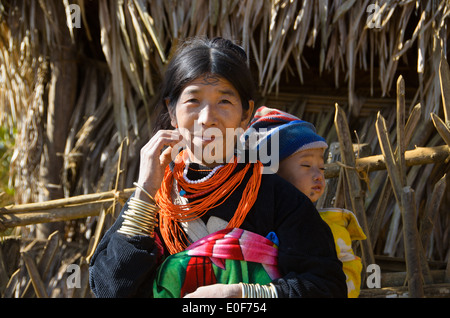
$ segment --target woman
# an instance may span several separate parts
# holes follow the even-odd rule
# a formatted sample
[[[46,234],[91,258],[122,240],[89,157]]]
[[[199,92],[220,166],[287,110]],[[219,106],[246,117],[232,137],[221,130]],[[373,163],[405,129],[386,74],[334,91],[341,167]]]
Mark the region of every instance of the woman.
[[[243,297],[254,294],[255,288],[262,289],[269,295],[281,297],[346,297],[346,288],[342,265],[337,258],[331,233],[328,227],[321,219],[309,199],[290,184],[274,174],[262,174],[261,162],[251,163],[243,161],[245,154],[236,151],[237,143],[236,130],[245,129],[252,115],[254,90],[245,52],[228,40],[217,38],[212,40],[195,39],[180,48],[169,64],[161,91],[161,103],[167,108],[163,123],[169,124],[160,129],[141,150],[141,160],[136,192],[124,208],[115,224],[107,232],[97,248],[90,265],[90,281],[93,292],[98,297],[153,296],[152,284],[159,281],[161,273],[158,269],[163,259],[162,249],[173,256],[191,249],[198,250],[198,239],[218,234],[222,238],[237,229],[260,238],[261,245],[268,245],[265,236],[275,237],[277,245],[276,267],[279,273],[268,285],[266,279],[257,285],[250,279],[242,284],[230,279],[224,285],[213,279],[190,287],[187,297]],[[215,255],[199,255],[215,262]],[[159,215],[159,226],[155,221],[156,210]],[[138,230],[141,224],[148,224],[143,231]],[[186,148],[179,153],[180,146]]]

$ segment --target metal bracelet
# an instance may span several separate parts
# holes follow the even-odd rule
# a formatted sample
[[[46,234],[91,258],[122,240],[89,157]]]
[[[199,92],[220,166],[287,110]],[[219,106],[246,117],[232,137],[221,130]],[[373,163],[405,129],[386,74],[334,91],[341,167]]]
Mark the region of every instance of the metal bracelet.
[[[128,208],[123,215],[124,221],[121,227],[118,232],[122,234],[131,236],[140,235],[147,235],[153,237],[155,228],[158,224],[156,216],[158,212],[158,207],[155,205],[139,199],[132,197],[128,203]]]
[[[242,296],[242,298],[278,298],[276,287],[271,283],[268,285],[253,284],[243,283],[242,282],[238,284],[241,286]]]

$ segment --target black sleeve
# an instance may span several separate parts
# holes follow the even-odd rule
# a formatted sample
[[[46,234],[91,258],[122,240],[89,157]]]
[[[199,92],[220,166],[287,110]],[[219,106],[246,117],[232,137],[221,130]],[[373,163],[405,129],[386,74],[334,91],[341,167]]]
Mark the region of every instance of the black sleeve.
[[[276,217],[274,221],[277,235],[279,239],[279,267],[283,277],[274,282],[280,297],[347,297],[347,290],[345,274],[342,269],[342,264],[338,259],[331,230],[323,220],[310,200],[302,193],[290,185],[285,187],[284,199],[276,201]]]
[[[122,216],[127,207],[126,203],[118,218],[111,228],[107,231],[96,249],[89,266],[89,280],[91,289],[96,297],[101,298],[124,297],[148,297],[152,295],[152,290],[153,278],[161,259],[161,246],[155,242],[155,239],[148,236],[137,236],[129,237],[116,232],[124,221]]]

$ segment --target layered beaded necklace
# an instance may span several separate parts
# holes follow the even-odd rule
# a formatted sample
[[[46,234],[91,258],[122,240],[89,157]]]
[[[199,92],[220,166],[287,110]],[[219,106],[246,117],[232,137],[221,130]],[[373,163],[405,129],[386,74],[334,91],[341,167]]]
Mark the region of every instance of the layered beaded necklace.
[[[183,151],[178,154],[174,162],[173,173],[169,166],[166,168],[164,178],[160,188],[156,194],[155,199],[160,209],[159,215],[160,219],[160,231],[168,249],[171,254],[183,251],[188,246],[184,243],[186,240],[186,236],[179,223],[184,222],[192,221],[201,217],[206,214],[209,210],[218,206],[224,202],[237,188],[242,182],[248,170],[252,168],[252,175],[247,183],[243,192],[242,197],[234,214],[227,227],[230,228],[239,228],[256,200],[261,180],[262,165],[259,161],[256,163],[247,163],[242,170],[235,172],[238,161],[237,157],[233,157],[233,162],[223,165],[215,167],[206,177],[198,180],[190,180],[186,177],[188,169],[188,165],[186,165],[187,153]],[[175,179],[182,190],[188,193],[183,196],[187,198],[194,198],[206,195],[205,197],[185,204],[178,205],[173,203],[171,195],[174,181]]]

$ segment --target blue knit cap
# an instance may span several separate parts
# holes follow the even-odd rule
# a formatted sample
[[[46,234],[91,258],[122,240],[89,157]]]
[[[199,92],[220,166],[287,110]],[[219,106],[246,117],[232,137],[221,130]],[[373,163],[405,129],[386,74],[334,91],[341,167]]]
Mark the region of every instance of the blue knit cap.
[[[314,126],[310,123],[302,120],[295,116],[279,110],[263,106],[258,108],[245,134],[247,139],[253,133],[258,134],[258,140],[257,145],[250,145],[250,148],[258,149],[265,144],[269,149],[268,145],[276,134],[278,134],[279,162],[297,152],[309,149],[314,149],[321,148],[326,149],[328,146],[324,138],[318,135]]]

